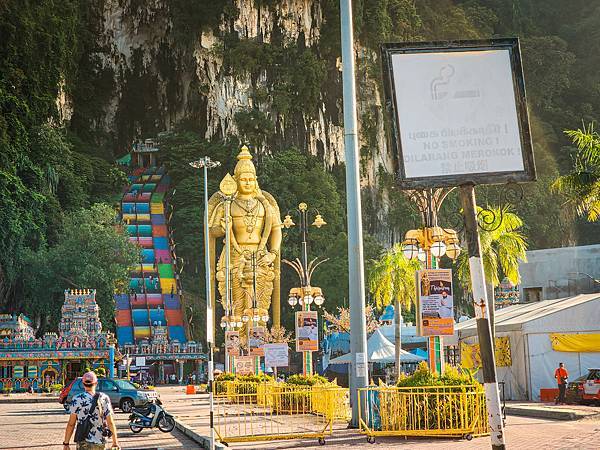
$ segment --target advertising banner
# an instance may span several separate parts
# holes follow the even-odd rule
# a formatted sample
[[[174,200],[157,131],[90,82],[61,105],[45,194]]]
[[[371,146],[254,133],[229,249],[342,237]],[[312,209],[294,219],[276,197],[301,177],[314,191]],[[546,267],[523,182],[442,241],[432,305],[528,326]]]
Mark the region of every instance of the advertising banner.
[[[296,333],[296,351],[300,352],[307,351],[318,351],[318,320],[316,311],[301,311],[296,313],[295,317]]]
[[[265,361],[265,367],[287,367],[289,364],[289,348],[287,343],[270,343],[263,345]]]
[[[226,351],[228,355],[236,357],[240,355],[240,342],[239,331],[226,331],[225,334]]]
[[[265,342],[265,327],[253,327],[249,329],[248,345],[249,343],[249,354],[252,356],[264,356],[264,351],[262,347]]]
[[[452,271],[449,269],[425,269],[417,272],[417,290],[418,306],[417,304],[418,320],[417,324],[419,336],[441,336],[454,334],[454,315],[453,304]]]
[[[235,371],[236,375],[250,375],[255,373],[255,356],[239,356],[235,358]]]

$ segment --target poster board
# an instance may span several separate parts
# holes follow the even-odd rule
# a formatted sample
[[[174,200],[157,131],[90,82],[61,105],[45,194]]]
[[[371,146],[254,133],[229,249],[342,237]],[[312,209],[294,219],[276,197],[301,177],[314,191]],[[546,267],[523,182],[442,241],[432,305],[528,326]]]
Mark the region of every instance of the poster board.
[[[225,331],[225,343],[226,353],[230,356],[236,357],[240,355],[240,342],[239,331]]]
[[[255,373],[255,356],[239,356],[235,358],[235,375],[250,375]]]
[[[454,334],[454,315],[452,273],[451,269],[425,269],[416,272],[417,296],[417,331],[420,336],[450,336]]]
[[[249,355],[254,356],[260,357],[264,355],[263,345],[265,344],[265,327],[250,327],[248,333]]]
[[[489,40],[382,44],[382,55],[386,104],[390,105],[393,125],[391,134],[392,146],[398,156],[398,182],[401,187],[409,189],[455,186],[466,184],[494,184],[535,180],[535,167],[532,148],[519,43],[516,37]]]
[[[299,352],[310,351],[318,351],[318,319],[316,311],[300,311],[295,314],[296,349]]]
[[[287,367],[289,364],[289,348],[287,343],[269,343],[263,345],[265,362],[265,367]]]

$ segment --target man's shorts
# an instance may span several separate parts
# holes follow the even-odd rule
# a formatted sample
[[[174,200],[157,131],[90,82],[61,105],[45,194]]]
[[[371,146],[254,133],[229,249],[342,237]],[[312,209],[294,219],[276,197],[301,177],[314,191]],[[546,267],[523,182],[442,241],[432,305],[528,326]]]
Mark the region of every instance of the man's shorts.
[[[83,442],[77,443],[77,450],[105,450],[105,444],[100,444],[87,442]]]

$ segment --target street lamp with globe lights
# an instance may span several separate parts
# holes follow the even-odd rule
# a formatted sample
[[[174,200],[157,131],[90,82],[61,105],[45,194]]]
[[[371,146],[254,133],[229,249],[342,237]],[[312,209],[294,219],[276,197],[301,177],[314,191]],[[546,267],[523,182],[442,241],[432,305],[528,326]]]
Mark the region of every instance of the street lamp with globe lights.
[[[282,261],[292,267],[299,276],[300,286],[291,288],[289,293],[288,304],[294,308],[299,305],[303,311],[310,311],[310,305],[313,304],[320,308],[323,304],[325,300],[321,288],[315,286],[311,286],[311,277],[315,269],[330,258],[315,258],[309,262],[307,253],[308,225],[308,213],[309,209],[307,203],[301,202],[296,210],[299,214],[301,238],[301,259],[297,258],[293,261],[283,259]],[[303,352],[303,374],[311,376],[313,372],[312,359],[312,352]],[[315,210],[315,218],[311,225],[320,228],[327,224],[318,210]],[[282,223],[286,229],[296,225],[292,218],[289,210]]]

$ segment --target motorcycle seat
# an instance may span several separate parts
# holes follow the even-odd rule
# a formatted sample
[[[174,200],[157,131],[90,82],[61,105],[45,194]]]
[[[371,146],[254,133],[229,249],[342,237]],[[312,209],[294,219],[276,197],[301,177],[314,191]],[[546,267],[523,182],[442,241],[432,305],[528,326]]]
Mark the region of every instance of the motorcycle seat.
[[[151,414],[151,408],[149,407],[138,407],[140,408],[135,408],[135,412],[136,412],[145,416],[149,416],[147,415]]]

